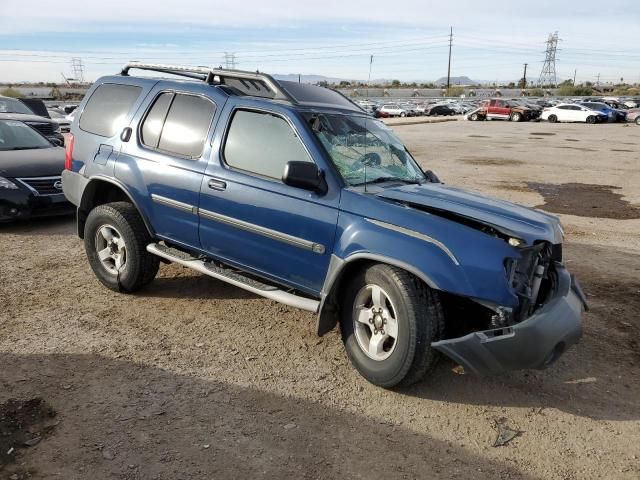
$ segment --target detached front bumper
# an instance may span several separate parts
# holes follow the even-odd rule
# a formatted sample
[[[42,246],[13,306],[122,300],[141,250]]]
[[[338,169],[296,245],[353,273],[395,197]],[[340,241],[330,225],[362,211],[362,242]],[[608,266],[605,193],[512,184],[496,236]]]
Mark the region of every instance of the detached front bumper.
[[[543,369],[554,363],[568,347],[578,342],[582,334],[582,312],[588,309],[585,297],[576,279],[561,265],[557,263],[558,286],[551,299],[527,319],[513,326],[497,329],[474,332],[459,338],[444,340],[432,343],[432,347],[448,356],[463,366],[466,370],[479,374],[491,374],[520,369]]]

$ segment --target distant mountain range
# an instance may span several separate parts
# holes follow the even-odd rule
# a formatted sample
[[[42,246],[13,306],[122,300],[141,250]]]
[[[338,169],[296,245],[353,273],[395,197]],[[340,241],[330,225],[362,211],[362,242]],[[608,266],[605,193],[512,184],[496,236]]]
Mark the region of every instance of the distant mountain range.
[[[473,85],[483,83],[479,81],[473,80],[466,76],[455,76],[450,78],[450,85]],[[442,77],[434,82],[437,85],[447,85],[447,77]]]
[[[345,80],[344,78],[336,78],[320,75],[308,74],[310,75],[301,74],[303,75],[295,74],[274,74],[272,75],[276,80],[291,81],[298,82],[299,78],[302,83],[314,83],[314,84],[319,82],[338,83]],[[354,81],[352,80],[346,80],[349,81]]]
[[[363,80],[339,78],[312,74],[304,74],[300,75],[296,74],[273,74],[273,77],[278,80],[291,81],[297,82],[300,78],[301,83],[310,83],[314,84],[320,82],[326,82],[332,84],[337,84],[342,81],[357,82],[363,82]],[[466,76],[456,76],[451,78],[451,85],[471,85],[483,83],[479,81],[473,80]],[[392,79],[372,79],[370,84],[378,84],[391,83]],[[441,77],[433,83],[436,85],[446,85],[447,81],[447,77]],[[416,80],[416,83],[432,83],[423,80]],[[404,83],[410,83],[413,81],[408,81]]]

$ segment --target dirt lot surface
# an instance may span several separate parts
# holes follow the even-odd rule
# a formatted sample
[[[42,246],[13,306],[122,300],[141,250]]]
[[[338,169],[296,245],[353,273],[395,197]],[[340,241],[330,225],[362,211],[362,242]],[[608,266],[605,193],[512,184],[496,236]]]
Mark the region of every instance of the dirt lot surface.
[[[382,478],[551,478],[555,479],[640,478],[640,220],[631,216],[608,218],[585,216],[578,195],[593,194],[593,188],[573,188],[571,202],[550,201],[529,184],[602,185],[620,195],[612,209],[640,206],[640,127],[613,125],[562,125],[460,121],[394,127],[425,167],[433,169],[443,181],[528,205],[560,210],[567,232],[566,261],[583,285],[592,308],[585,316],[584,339],[548,370],[517,372],[487,379],[461,373],[452,362],[442,361],[432,376],[417,386],[396,393],[368,385],[349,365],[336,331],[320,339],[315,336],[313,315],[268,301],[178,266],[163,266],[156,281],[136,297],[113,293],[101,286],[91,273],[71,218],[0,226],[0,386],[0,425],[11,425],[18,447],[0,466],[0,479],[71,479]],[[16,423],[16,402],[39,398],[55,413],[55,424],[42,418]],[[519,433],[505,446],[493,447],[499,424]],[[30,446],[23,443],[38,436],[42,439]]]

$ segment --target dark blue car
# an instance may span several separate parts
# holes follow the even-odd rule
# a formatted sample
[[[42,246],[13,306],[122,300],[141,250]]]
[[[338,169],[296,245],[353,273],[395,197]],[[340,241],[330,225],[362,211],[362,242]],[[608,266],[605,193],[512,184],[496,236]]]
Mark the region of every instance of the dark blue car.
[[[581,314],[586,306],[581,289],[562,263],[563,230],[556,216],[443,185],[431,171],[424,172],[397,136],[387,127],[334,90],[278,80],[261,73],[157,65],[129,64],[120,75],[101,78],[92,86],[73,121],[62,186],[68,199],[77,206],[78,231],[95,274],[106,287],[129,294],[152,282],[161,261],[177,263],[279,302],[316,313],[318,334],[323,335],[339,325],[349,359],[367,380],[385,387],[410,384],[421,379],[443,353],[473,372],[488,373],[520,368],[545,368],[581,337]],[[137,77],[129,75],[133,67],[182,79]]]
[[[596,102],[584,101],[580,104],[586,107],[600,112],[607,116],[609,122],[614,122],[625,121],[626,113],[614,108],[607,104],[603,102]]]

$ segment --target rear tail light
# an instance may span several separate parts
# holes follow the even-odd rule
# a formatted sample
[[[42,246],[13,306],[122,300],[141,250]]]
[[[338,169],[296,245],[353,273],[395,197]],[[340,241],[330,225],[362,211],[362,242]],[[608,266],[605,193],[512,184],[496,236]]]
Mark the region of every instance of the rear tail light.
[[[64,168],[67,170],[71,170],[72,168],[73,153],[74,143],[74,134],[69,134],[67,138],[65,154],[65,163]]]

